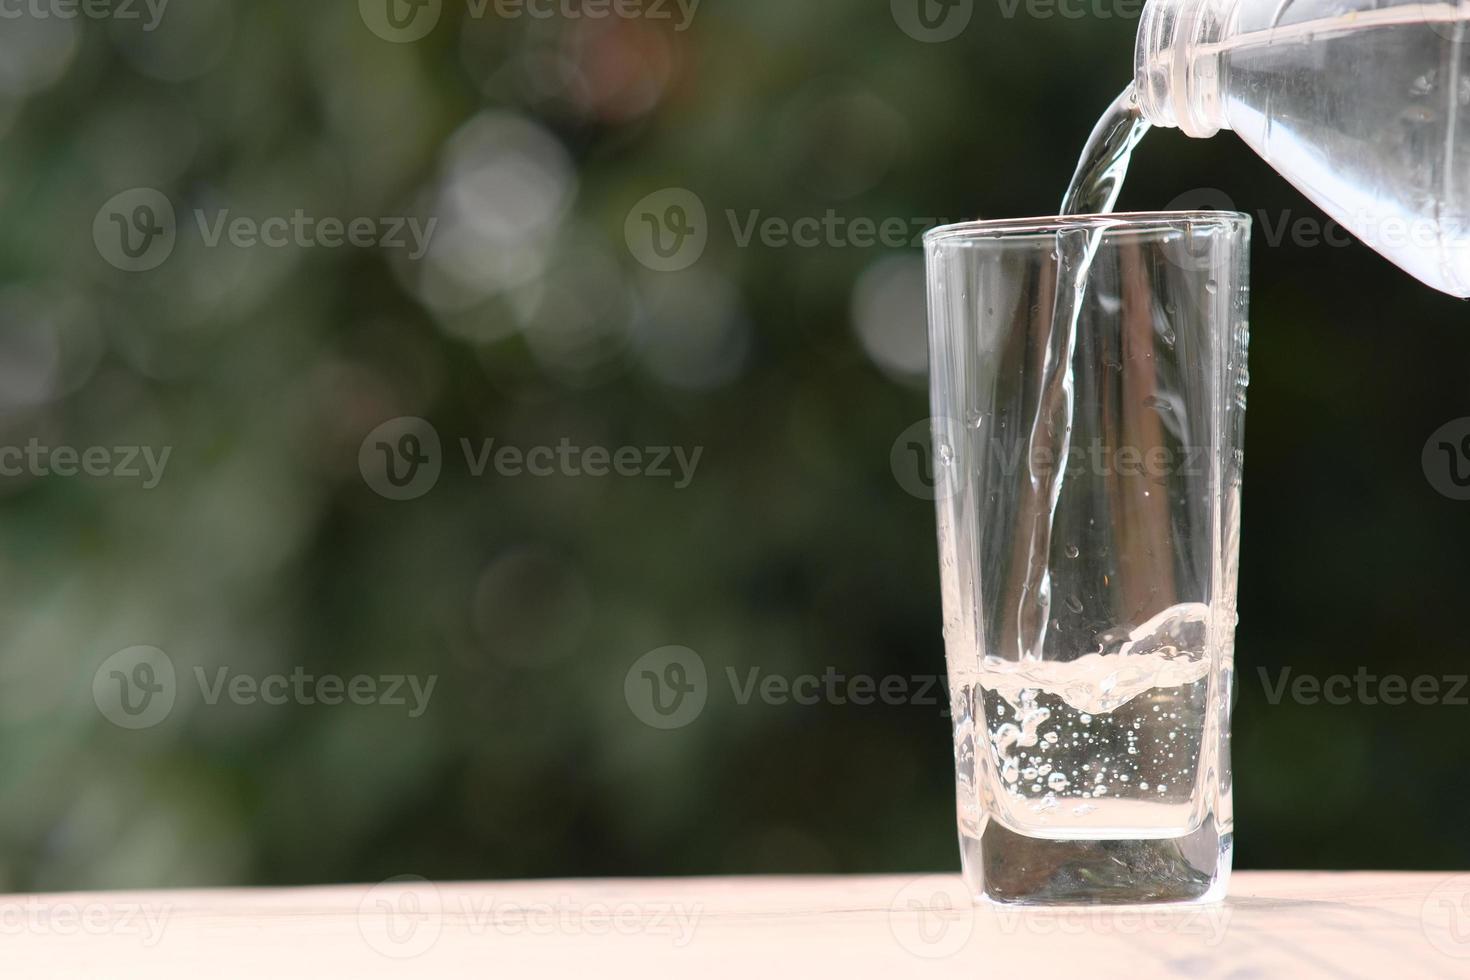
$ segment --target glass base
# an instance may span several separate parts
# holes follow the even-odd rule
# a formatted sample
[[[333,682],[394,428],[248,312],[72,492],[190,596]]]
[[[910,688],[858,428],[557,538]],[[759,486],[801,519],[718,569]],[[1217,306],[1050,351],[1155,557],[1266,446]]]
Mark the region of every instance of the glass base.
[[[1184,837],[1160,839],[1054,840],[1022,836],[989,819],[979,838],[961,832],[960,841],[965,881],[975,897],[1004,905],[1106,905],[1201,904],[1224,900],[1233,851],[1233,833],[1220,833],[1212,814],[1197,831]]]

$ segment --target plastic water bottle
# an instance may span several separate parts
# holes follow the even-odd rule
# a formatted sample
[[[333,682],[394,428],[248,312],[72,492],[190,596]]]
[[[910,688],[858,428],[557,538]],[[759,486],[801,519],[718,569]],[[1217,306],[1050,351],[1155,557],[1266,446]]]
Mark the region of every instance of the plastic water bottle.
[[[1402,0],[1149,0],[1141,18],[1136,53],[1134,90],[1139,110],[1149,123],[1204,138],[1229,128],[1333,219],[1420,281],[1452,295],[1470,298],[1470,120],[1470,50],[1465,43],[1470,4],[1406,2]]]

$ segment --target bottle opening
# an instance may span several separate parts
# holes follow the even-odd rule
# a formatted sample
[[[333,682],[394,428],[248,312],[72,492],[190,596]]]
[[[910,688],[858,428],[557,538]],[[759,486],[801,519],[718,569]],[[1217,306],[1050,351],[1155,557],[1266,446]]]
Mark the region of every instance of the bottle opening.
[[[1190,137],[1207,138],[1226,127],[1220,99],[1221,52],[1208,49],[1220,40],[1239,0],[1149,0],[1142,13],[1135,52],[1135,92],[1142,114],[1154,126],[1178,128]]]

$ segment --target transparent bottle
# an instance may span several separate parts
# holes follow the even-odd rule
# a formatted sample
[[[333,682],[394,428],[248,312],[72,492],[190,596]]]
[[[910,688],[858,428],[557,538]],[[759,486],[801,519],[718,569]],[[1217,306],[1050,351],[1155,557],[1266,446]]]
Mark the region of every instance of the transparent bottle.
[[[1470,114],[1470,49],[1465,44],[1470,4],[1410,2],[1406,0],[1149,0],[1139,25],[1134,86],[1140,110],[1152,125],[1177,128],[1195,138],[1231,129],[1334,220],[1420,281],[1459,298],[1470,295],[1470,125],[1461,117]]]

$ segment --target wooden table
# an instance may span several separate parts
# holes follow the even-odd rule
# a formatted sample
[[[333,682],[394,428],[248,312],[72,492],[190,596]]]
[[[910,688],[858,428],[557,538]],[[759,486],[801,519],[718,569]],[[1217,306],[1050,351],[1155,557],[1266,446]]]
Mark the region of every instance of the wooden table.
[[[0,942],[5,977],[190,978],[368,978],[385,976],[504,978],[576,977],[743,978],[961,978],[1150,977],[1470,977],[1470,874],[1404,874],[1238,873],[1227,903],[1202,909],[1017,912],[971,906],[956,876],[625,880],[434,884],[411,878],[366,886],[297,889],[20,896],[0,899]]]

